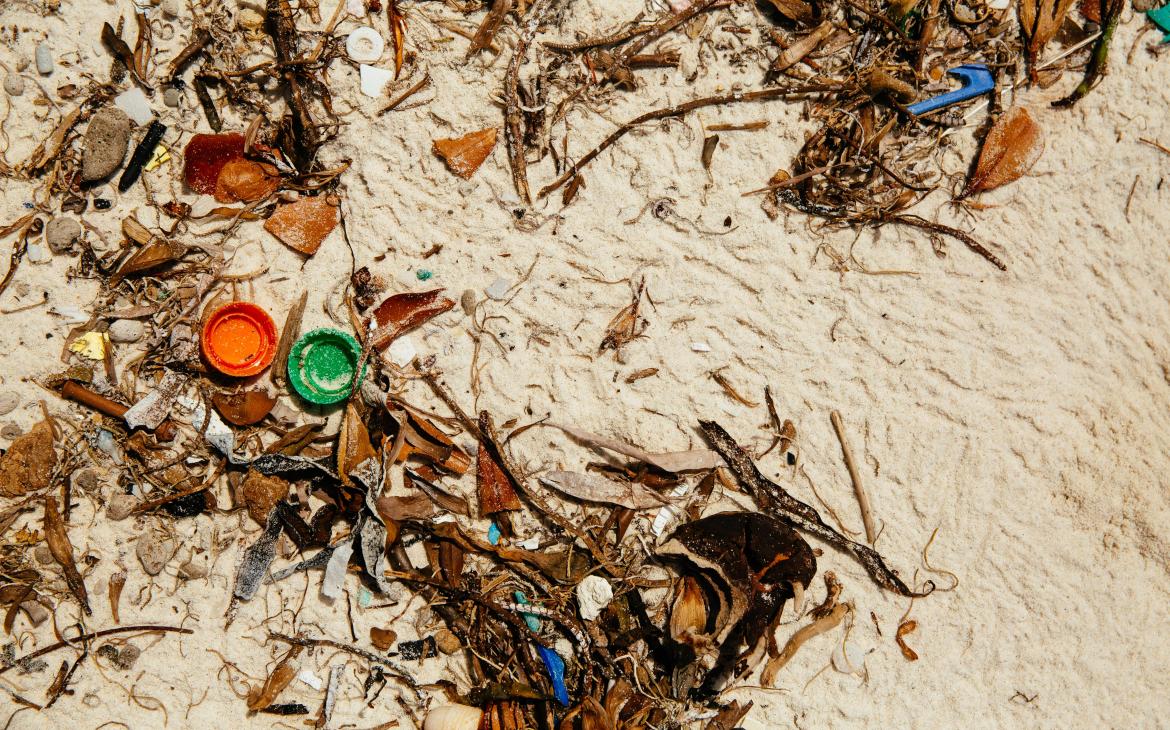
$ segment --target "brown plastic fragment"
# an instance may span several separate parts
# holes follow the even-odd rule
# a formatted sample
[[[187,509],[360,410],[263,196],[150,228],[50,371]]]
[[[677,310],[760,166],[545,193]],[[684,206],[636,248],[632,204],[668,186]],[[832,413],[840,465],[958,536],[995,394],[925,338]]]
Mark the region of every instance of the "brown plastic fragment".
[[[244,135],[236,133],[226,134],[195,134],[186,146],[184,154],[184,178],[186,183],[193,191],[205,194],[215,194],[218,179],[222,170],[229,161],[243,159],[244,149]]]
[[[381,651],[387,651],[392,647],[397,639],[397,635],[395,631],[378,627],[370,627],[370,636],[371,642],[375,647]]]
[[[221,203],[252,202],[262,199],[272,194],[280,187],[281,179],[270,167],[254,161],[245,159],[234,159],[227,162],[220,171],[215,185],[214,198]]]
[[[497,139],[497,129],[489,128],[456,138],[446,139],[437,139],[433,141],[433,151],[442,158],[452,172],[465,179],[469,179],[476,172],[492,151]]]
[[[29,432],[16,439],[0,459],[0,495],[7,497],[18,497],[30,492],[47,488],[50,484],[50,476],[57,463],[57,455],[53,447],[53,429],[48,421],[42,421],[32,427]]]
[[[234,393],[218,393],[211,398],[212,402],[215,408],[226,421],[237,426],[249,426],[257,423],[267,416],[275,405],[276,399],[263,390],[253,390]]]
[[[296,251],[309,256],[315,254],[324,240],[339,222],[338,203],[330,197],[322,195],[302,198],[296,202],[279,206],[264,224],[265,229],[283,243]]]

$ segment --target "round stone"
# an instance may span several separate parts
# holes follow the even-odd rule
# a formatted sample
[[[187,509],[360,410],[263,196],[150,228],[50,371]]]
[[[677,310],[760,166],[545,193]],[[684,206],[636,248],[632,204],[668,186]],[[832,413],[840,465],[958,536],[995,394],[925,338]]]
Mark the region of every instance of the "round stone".
[[[161,9],[164,15],[171,18],[177,17],[180,14],[182,7],[180,0],[162,0],[161,5]]]
[[[163,100],[165,105],[169,107],[175,108],[179,106],[181,97],[180,92],[176,89],[172,87],[168,87],[163,94]]]
[[[138,500],[131,495],[121,492],[112,496],[107,503],[106,508],[106,513],[108,518],[113,521],[122,521],[129,517],[137,504]]]
[[[139,538],[136,547],[136,554],[146,573],[151,576],[156,576],[161,573],[171,555],[170,546],[168,542],[152,535],[145,535]]]
[[[7,93],[12,96],[19,96],[23,94],[25,83],[23,78],[17,74],[13,73],[9,73],[6,77],[4,83],[4,88]]]
[[[6,415],[14,410],[20,404],[20,399],[15,392],[8,391],[0,392],[0,416]]]
[[[127,114],[119,108],[110,106],[99,110],[90,121],[84,137],[84,150],[82,156],[82,178],[86,183],[102,179],[113,173],[122,163],[125,157],[131,130],[131,122]]]
[[[108,332],[111,341],[121,343],[128,343],[135,342],[141,339],[144,334],[144,326],[140,321],[124,319],[114,321],[110,326]]]
[[[43,75],[50,75],[53,71],[54,67],[51,49],[46,43],[42,42],[37,45],[35,51],[35,61],[38,72]]]
[[[72,217],[65,216],[51,219],[45,229],[45,240],[51,251],[56,254],[72,253],[76,241],[81,237],[83,230],[79,222]]]

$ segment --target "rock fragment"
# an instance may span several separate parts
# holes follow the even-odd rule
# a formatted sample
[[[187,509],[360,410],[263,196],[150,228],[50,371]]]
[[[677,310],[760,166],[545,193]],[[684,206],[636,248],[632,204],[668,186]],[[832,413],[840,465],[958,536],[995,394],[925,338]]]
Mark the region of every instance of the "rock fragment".
[[[63,216],[51,220],[45,227],[45,240],[50,250],[56,254],[72,253],[74,249],[74,243],[81,237],[83,230],[79,222],[72,217]]]
[[[144,325],[140,322],[136,320],[123,319],[114,321],[107,330],[111,341],[118,343],[131,343],[140,340],[144,334]]]
[[[125,157],[131,130],[130,119],[124,111],[115,107],[105,107],[97,112],[91,120],[85,134],[82,158],[82,180],[89,183],[107,177],[120,167]]]

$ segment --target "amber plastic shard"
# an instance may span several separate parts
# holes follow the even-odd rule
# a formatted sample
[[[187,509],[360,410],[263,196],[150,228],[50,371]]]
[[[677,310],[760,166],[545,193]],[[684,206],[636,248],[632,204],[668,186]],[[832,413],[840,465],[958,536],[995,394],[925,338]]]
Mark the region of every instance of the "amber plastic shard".
[[[265,165],[248,159],[234,159],[227,162],[220,171],[215,186],[214,195],[216,200],[223,203],[250,202],[260,200],[276,191],[280,186],[281,178]]]
[[[470,178],[478,169],[490,154],[496,143],[497,133],[496,128],[489,128],[452,139],[438,139],[433,141],[433,149],[446,163],[454,173],[466,179]]]
[[[1024,107],[1014,107],[1002,115],[996,122],[986,137],[975,169],[961,197],[965,197],[996,188],[1016,180],[1028,172],[1038,159],[1044,147],[1042,130]]]
[[[324,240],[339,222],[338,205],[325,196],[304,197],[293,203],[279,206],[273,214],[265,223],[264,228],[287,246],[309,256],[314,255]]]
[[[244,150],[244,135],[236,133],[229,134],[197,134],[192,137],[184,151],[184,178],[187,185],[194,191],[205,194],[215,193],[219,175],[229,161],[242,159]]]
[[[212,401],[216,409],[225,420],[236,426],[249,426],[259,422],[270,412],[277,400],[262,390],[254,390],[235,393],[221,393],[213,396]]]

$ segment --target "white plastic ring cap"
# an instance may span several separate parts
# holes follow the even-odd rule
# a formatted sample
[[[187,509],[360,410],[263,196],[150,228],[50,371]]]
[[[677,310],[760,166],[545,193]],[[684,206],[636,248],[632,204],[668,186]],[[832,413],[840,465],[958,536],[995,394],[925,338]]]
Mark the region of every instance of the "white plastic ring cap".
[[[349,57],[354,61],[361,63],[369,63],[379,60],[383,53],[385,46],[383,38],[374,28],[367,26],[361,26],[352,31],[347,37],[346,50]]]

